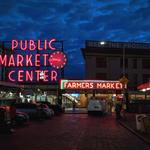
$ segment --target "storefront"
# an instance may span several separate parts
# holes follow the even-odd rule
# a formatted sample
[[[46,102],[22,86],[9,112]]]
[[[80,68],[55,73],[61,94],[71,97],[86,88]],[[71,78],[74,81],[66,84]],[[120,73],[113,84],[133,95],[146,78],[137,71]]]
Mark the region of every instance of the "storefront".
[[[22,100],[20,98],[21,91],[24,87],[23,85],[19,85],[9,82],[0,81],[0,105],[8,105],[8,103],[11,103],[13,101],[18,101]]]
[[[63,94],[62,104],[66,106],[66,98],[67,96],[68,100],[70,99],[70,103],[74,101],[76,102],[76,106],[80,108],[87,107],[88,102],[91,97],[95,97],[96,99],[108,101],[106,102],[110,103],[108,102],[114,103],[114,102],[118,96],[123,98],[122,90],[123,92],[123,84],[118,81],[99,80],[61,80],[60,84],[60,88]],[[69,97],[68,95],[70,95],[70,98]]]

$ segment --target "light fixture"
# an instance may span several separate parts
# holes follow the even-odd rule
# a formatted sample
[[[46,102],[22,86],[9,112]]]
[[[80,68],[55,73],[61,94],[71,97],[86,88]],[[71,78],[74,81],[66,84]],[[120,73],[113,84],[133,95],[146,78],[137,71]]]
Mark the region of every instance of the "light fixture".
[[[101,45],[105,45],[106,44],[105,41],[101,41],[100,44]]]

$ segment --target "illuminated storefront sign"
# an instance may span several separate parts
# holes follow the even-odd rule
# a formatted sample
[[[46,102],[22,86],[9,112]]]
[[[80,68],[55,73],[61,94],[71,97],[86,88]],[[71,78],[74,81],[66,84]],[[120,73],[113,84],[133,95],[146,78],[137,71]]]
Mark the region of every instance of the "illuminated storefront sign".
[[[12,40],[11,43],[11,53],[13,53],[9,55],[5,54],[1,54],[0,57],[0,66],[7,67],[11,68],[7,75],[8,79],[13,82],[22,82],[26,81],[31,82],[37,80],[35,81],[40,81],[41,79],[41,71],[42,73],[42,79],[44,82],[53,81],[57,81],[58,79],[58,69],[61,69],[66,65],[67,61],[66,55],[62,52],[58,50],[57,49],[54,45],[56,41],[56,39],[53,39],[49,40],[43,40],[45,41],[37,40],[38,41],[30,40],[23,40],[17,41],[19,40]],[[42,67],[42,69],[39,68]]]
[[[126,47],[124,48],[139,49],[150,49],[150,44],[146,43],[141,43],[127,42],[112,42],[108,41],[104,42],[106,44],[102,44],[101,45],[102,41],[95,41],[87,40],[86,42],[86,46],[89,47],[99,47],[114,48],[121,48]]]
[[[109,81],[105,80],[107,81],[103,80],[61,80],[60,84],[60,88],[63,89],[105,89],[118,90],[122,90],[123,88],[123,84],[118,81]]]
[[[149,91],[150,91],[150,81],[146,83],[144,83],[142,84],[137,87],[137,89],[144,92]]]

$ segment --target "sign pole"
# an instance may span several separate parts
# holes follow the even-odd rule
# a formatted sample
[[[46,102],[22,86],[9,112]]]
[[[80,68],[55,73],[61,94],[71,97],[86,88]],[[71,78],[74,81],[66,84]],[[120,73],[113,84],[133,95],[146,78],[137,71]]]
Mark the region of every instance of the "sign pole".
[[[59,83],[58,85],[58,90],[57,94],[58,98],[58,104],[61,105],[62,105],[62,91],[59,86]],[[61,51],[64,52],[64,47],[63,40],[62,40],[58,42],[62,43],[61,44]],[[64,68],[61,68],[61,78],[64,79]]]

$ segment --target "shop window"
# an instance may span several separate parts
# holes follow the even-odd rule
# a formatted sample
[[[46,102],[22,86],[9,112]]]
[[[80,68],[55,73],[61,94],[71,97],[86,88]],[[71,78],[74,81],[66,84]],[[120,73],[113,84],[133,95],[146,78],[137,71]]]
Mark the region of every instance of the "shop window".
[[[96,73],[96,79],[101,80],[106,80],[107,79],[107,75],[104,73]]]
[[[150,69],[150,59],[142,59],[142,67],[145,69]]]
[[[106,68],[107,66],[107,62],[106,57],[96,57],[96,67],[99,68]]]

